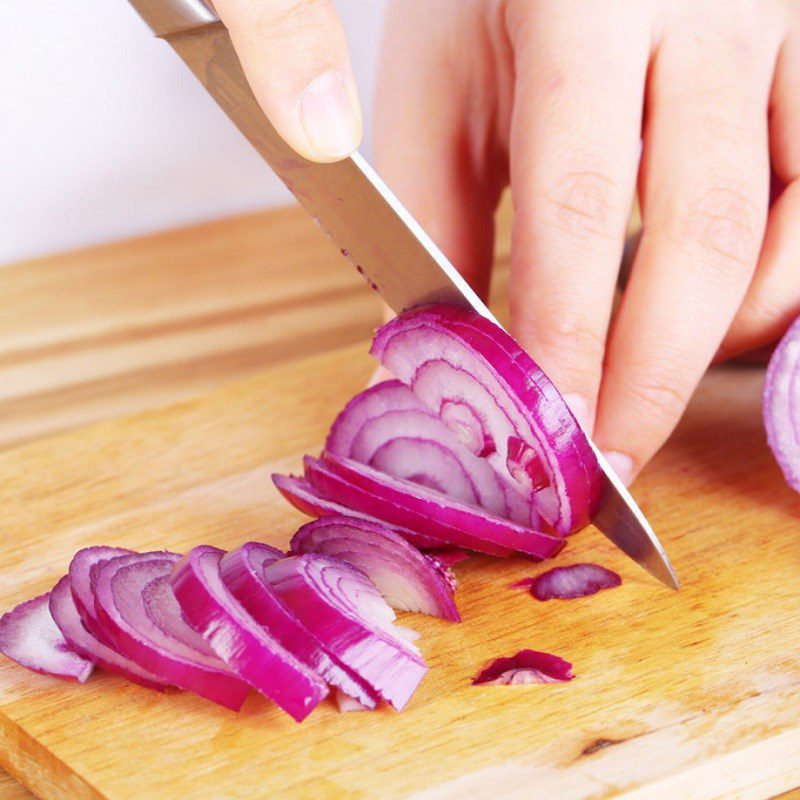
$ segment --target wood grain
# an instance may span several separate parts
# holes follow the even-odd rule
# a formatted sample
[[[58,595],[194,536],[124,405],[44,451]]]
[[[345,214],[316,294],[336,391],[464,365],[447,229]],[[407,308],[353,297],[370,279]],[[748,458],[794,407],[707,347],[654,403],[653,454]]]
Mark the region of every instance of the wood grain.
[[[406,712],[340,715],[327,705],[299,727],[259,697],[252,696],[238,716],[185,694],[155,694],[99,673],[85,687],[58,683],[0,661],[0,761],[46,798],[226,797],[369,798],[532,797],[589,798],[767,798],[800,784],[800,670],[797,530],[800,501],[786,488],[763,443],[758,407],[761,373],[757,370],[724,370],[709,376],[676,435],[638,482],[637,493],[672,555],[685,588],[674,594],[654,583],[592,529],[577,535],[560,561],[595,560],[621,572],[624,586],[580,602],[539,604],[507,584],[540,568],[528,561],[474,558],[459,567],[462,626],[411,616],[432,669]],[[26,445],[0,455],[0,526],[7,542],[0,572],[0,606],[5,607],[52,585],[76,548],[91,543],[184,549],[203,540],[228,547],[252,537],[283,544],[302,518],[279,499],[267,480],[270,470],[297,466],[301,452],[316,449],[336,408],[363,383],[371,368],[363,344],[284,364],[199,399]],[[577,679],[566,686],[473,689],[468,679],[487,659],[528,646],[559,653],[574,663]]]

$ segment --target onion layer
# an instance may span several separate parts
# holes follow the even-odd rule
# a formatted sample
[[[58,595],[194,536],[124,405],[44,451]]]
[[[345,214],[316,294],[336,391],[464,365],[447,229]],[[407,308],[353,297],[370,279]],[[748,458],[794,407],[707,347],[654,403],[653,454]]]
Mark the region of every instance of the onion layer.
[[[328,695],[328,688],[320,677],[287,650],[263,627],[256,622],[228,589],[221,579],[219,565],[224,552],[211,546],[202,545],[192,549],[175,567],[170,579],[171,586],[186,618],[195,630],[202,635],[216,654],[244,680],[287,712],[299,723]]]
[[[530,593],[539,600],[544,601],[555,598],[564,599],[573,599],[592,595],[602,590],[615,587],[621,585],[621,579],[618,574],[597,564],[585,563],[554,568],[539,575],[530,582]]]
[[[529,684],[567,682],[574,678],[571,664],[555,655],[528,649],[520,651],[513,656],[497,658],[493,661],[473,679],[472,685],[525,685]]]
[[[324,517],[301,527],[291,539],[291,549],[295,554],[316,553],[336,557],[358,568],[369,577],[389,604],[395,609],[418,612],[458,622],[460,617],[453,599],[453,579],[447,568],[437,564],[383,525],[341,515]]]

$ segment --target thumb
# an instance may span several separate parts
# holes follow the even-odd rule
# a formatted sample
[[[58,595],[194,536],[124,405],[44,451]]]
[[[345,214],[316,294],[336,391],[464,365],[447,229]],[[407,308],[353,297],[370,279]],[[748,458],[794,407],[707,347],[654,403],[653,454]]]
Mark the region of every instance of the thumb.
[[[362,126],[361,111],[344,33],[331,0],[215,0],[215,7],[227,28],[254,93],[273,126],[292,148],[308,159],[327,162],[344,158],[357,149],[361,139]]]

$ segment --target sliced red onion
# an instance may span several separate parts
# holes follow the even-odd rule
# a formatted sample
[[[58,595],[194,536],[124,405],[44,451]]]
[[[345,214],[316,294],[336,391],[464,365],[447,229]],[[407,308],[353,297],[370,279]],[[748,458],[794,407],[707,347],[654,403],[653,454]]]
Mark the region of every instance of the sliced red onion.
[[[372,706],[365,705],[337,688],[335,697],[336,699],[338,710],[343,713],[366,711],[371,710]]]
[[[381,516],[389,522],[425,531],[426,535],[439,536],[449,544],[490,553],[511,549],[541,558],[551,557],[564,546],[563,540],[516,524],[509,520],[494,516],[477,507],[459,503],[441,494],[409,482],[386,475],[354,461],[327,453],[322,464],[310,458],[306,458],[306,477],[321,491],[342,503],[375,516]],[[342,491],[342,483],[360,490],[367,497],[368,503],[351,491]],[[331,480],[331,476],[338,478],[341,483]]]
[[[621,585],[621,579],[618,574],[597,564],[587,563],[581,563],[572,565],[554,568],[534,578],[530,585],[531,594],[539,600],[545,601],[553,598],[566,599],[571,599],[593,595],[601,590],[615,587]]]
[[[459,563],[469,558],[470,554],[467,552],[458,548],[442,548],[430,550],[425,552],[426,556],[436,561],[445,567],[450,568]]]
[[[52,617],[49,608],[49,592],[21,604],[0,617],[0,652],[28,669],[51,676],[76,680],[83,684],[93,671],[93,663],[71,649]]]
[[[790,487],[800,493],[800,317],[788,330],[772,354],[766,374],[762,400],[764,421],[769,445]]]
[[[314,671],[281,645],[267,630],[253,619],[225,585],[220,575],[220,561],[225,552],[205,544],[192,549],[175,567],[170,582],[184,615],[195,630],[201,634],[218,656],[244,680],[278,705],[299,723],[328,695],[328,686]]]
[[[301,512],[313,517],[319,517],[332,514],[343,514],[384,524],[389,524],[373,516],[365,514],[330,500],[321,493],[304,478],[277,474],[272,474],[272,481],[285,498]],[[412,544],[421,549],[431,549],[440,548],[442,544],[441,540],[395,525],[391,525],[392,529]]]
[[[565,682],[573,680],[572,664],[554,655],[525,648],[513,656],[497,658],[493,661],[473,679],[472,685],[520,685]]]
[[[49,608],[52,617],[70,648],[84,658],[108,672],[116,674],[146,688],[163,689],[166,684],[155,675],[147,671],[131,660],[120,654],[95,637],[86,627],[79,614],[71,588],[70,576],[65,575],[56,585],[50,593]]]
[[[468,404],[447,400],[442,403],[439,411],[440,417],[450,430],[475,454],[481,457],[485,457],[492,454],[496,449],[493,439],[485,427],[484,422]]]
[[[251,542],[225,554],[220,561],[220,575],[225,585],[255,621],[261,625],[289,651],[318,674],[324,680],[366,706],[374,708],[377,703],[377,696],[362,680],[325,650],[313,635],[285,605],[270,585],[266,583],[263,572],[264,566],[277,560],[274,554],[280,552],[259,543]]]
[[[290,540],[292,553],[317,553],[338,558],[351,564],[366,574],[394,609],[418,612],[458,622],[460,617],[453,598],[453,578],[448,569],[436,564],[399,536],[383,525],[341,515],[324,517],[301,527]]]
[[[406,704],[426,672],[427,668],[418,650],[394,630],[394,613],[374,585],[360,570],[339,560],[315,554],[307,554],[286,558],[266,565],[264,577],[290,609],[326,648],[370,685],[372,689],[399,711]]]
[[[498,471],[514,479],[508,469],[508,440],[519,439],[530,447],[547,475],[548,485],[532,495],[532,504],[559,533],[567,533],[586,524],[599,504],[602,490],[601,472],[591,445],[561,396],[539,367],[502,329],[473,311],[455,307],[438,305],[412,310],[393,320],[378,331],[371,352],[433,411],[441,416],[445,403],[456,403],[468,407],[497,448],[487,458]]]
[[[103,563],[98,571],[95,588],[95,610],[98,621],[117,650],[166,682],[197,694],[233,710],[240,708],[249,690],[248,685],[233,674],[204,641],[184,620],[175,597],[163,592],[150,596],[150,604],[145,603],[145,588],[153,582],[168,577],[181,557],[175,553],[155,552],[119,556]],[[172,635],[180,630],[180,637]]]

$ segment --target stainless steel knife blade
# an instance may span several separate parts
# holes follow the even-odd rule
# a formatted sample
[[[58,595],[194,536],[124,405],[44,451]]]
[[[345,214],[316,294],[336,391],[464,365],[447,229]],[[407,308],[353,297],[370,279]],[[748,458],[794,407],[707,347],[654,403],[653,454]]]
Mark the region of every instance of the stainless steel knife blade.
[[[422,303],[441,302],[470,307],[496,323],[494,316],[361,155],[357,153],[341,162],[322,164],[307,161],[295,153],[277,133],[254,98],[226,29],[205,0],[128,0],[156,35],[169,43],[238,128],[373,289],[398,313]],[[664,550],[649,523],[607,461],[593,444],[605,477],[603,503],[593,522],[610,540],[657,579],[677,590],[678,581]]]

